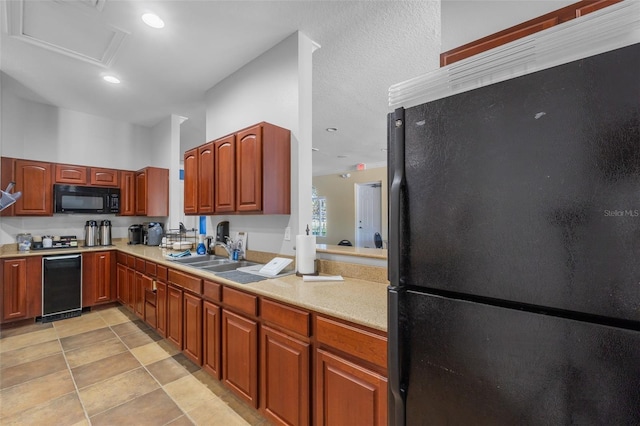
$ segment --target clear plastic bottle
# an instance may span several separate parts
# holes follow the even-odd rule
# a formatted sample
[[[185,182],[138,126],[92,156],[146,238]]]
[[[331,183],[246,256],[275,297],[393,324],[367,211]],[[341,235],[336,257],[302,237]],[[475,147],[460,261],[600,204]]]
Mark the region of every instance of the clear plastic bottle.
[[[206,252],[206,250],[204,242],[204,236],[205,235],[201,234],[199,236],[199,242],[197,247],[196,252],[198,255],[204,255]]]

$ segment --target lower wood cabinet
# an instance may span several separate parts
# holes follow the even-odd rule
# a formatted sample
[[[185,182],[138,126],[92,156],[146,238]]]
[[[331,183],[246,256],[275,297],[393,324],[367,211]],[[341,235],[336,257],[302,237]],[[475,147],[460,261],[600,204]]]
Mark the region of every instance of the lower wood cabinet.
[[[116,295],[116,276],[115,253],[111,251],[105,251],[103,252],[97,252],[83,253],[82,258],[82,306],[85,307],[113,301]]]
[[[127,268],[126,264],[118,263],[116,272],[117,276],[117,286],[116,295],[117,299],[120,303],[124,305],[128,305],[129,301],[129,290],[128,281]]]
[[[8,259],[0,261],[0,269],[2,302],[0,306],[2,313],[0,317],[2,323],[31,318],[38,316],[42,314],[42,256],[33,256],[32,257]]]
[[[202,299],[198,296],[193,295],[187,292],[183,292],[183,353],[198,365],[202,365],[202,319],[203,315],[202,304]]]
[[[144,319],[145,299],[145,290],[151,290],[153,287],[153,279],[150,277],[140,272],[136,271],[135,274],[134,289],[133,293],[134,295],[134,299],[133,303],[134,311],[138,317]]]
[[[158,280],[156,283],[156,330],[162,337],[166,337],[167,333],[167,292],[168,286],[165,282]]]
[[[387,378],[377,373],[329,352],[319,349],[316,353],[316,383],[315,387],[316,409],[316,425],[357,425],[378,426],[387,425]]]
[[[266,326],[261,327],[261,384],[260,401],[261,409],[268,418],[275,423],[285,425],[310,425],[310,343],[305,342]]]
[[[221,380],[221,355],[220,351],[221,337],[221,308],[213,303],[208,301],[203,301],[203,323],[202,332],[203,348],[202,363],[203,369],[217,379]]]
[[[172,285],[168,285],[167,290],[167,325],[166,323],[167,330],[166,335],[167,339],[175,345],[178,349],[183,350],[183,309],[182,296],[183,292],[180,287]]]
[[[239,396],[256,409],[258,406],[258,325],[257,321],[252,320],[224,309],[222,313],[222,346],[223,382]]]

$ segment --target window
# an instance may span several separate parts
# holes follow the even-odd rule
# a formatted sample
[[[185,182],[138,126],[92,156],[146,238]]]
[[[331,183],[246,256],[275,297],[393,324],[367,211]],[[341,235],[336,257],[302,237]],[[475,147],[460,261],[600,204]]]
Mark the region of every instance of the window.
[[[312,235],[320,236],[325,237],[327,234],[327,224],[326,201],[326,197],[318,196],[316,188],[312,188],[312,218],[311,231]]]

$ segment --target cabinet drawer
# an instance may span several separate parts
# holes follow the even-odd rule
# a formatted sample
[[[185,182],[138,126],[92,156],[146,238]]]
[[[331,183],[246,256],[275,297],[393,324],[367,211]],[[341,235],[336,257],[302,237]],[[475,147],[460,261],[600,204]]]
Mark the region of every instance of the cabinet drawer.
[[[87,168],[83,166],[56,164],[55,167],[55,183],[63,183],[85,185],[87,184]]]
[[[146,261],[145,264],[145,270],[146,274],[152,277],[156,277],[157,273],[157,265],[153,262]]]
[[[228,287],[223,287],[223,302],[229,306],[247,314],[255,316],[257,315],[257,297]]]
[[[199,295],[202,294],[202,279],[173,270],[169,270],[168,275],[169,282]]]
[[[131,268],[135,269],[136,265],[136,257],[129,255],[127,257],[127,266]]]
[[[213,301],[221,301],[221,290],[222,286],[219,284],[211,281],[203,280],[203,295],[204,297]]]
[[[145,273],[145,260],[140,258],[136,258],[136,262],[135,267],[136,271],[143,273]]]
[[[261,319],[271,322],[301,335],[310,336],[310,313],[272,301],[263,299],[261,299],[260,304]]]
[[[117,263],[120,264],[127,265],[127,255],[124,253],[118,251],[116,255]]]
[[[168,268],[164,266],[160,265],[157,265],[157,274],[156,274],[158,279],[164,281],[165,283],[168,279]]]
[[[387,338],[355,327],[326,318],[318,316],[316,319],[316,333],[317,341],[325,344],[350,354],[384,368],[387,368]]]

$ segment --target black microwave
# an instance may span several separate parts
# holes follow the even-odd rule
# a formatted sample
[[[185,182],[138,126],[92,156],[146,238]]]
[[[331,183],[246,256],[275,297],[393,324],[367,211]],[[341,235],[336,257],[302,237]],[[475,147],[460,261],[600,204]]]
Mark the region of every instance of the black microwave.
[[[91,187],[83,186],[54,184],[54,213],[78,213],[101,214],[115,214],[120,212],[120,188],[96,187]]]

